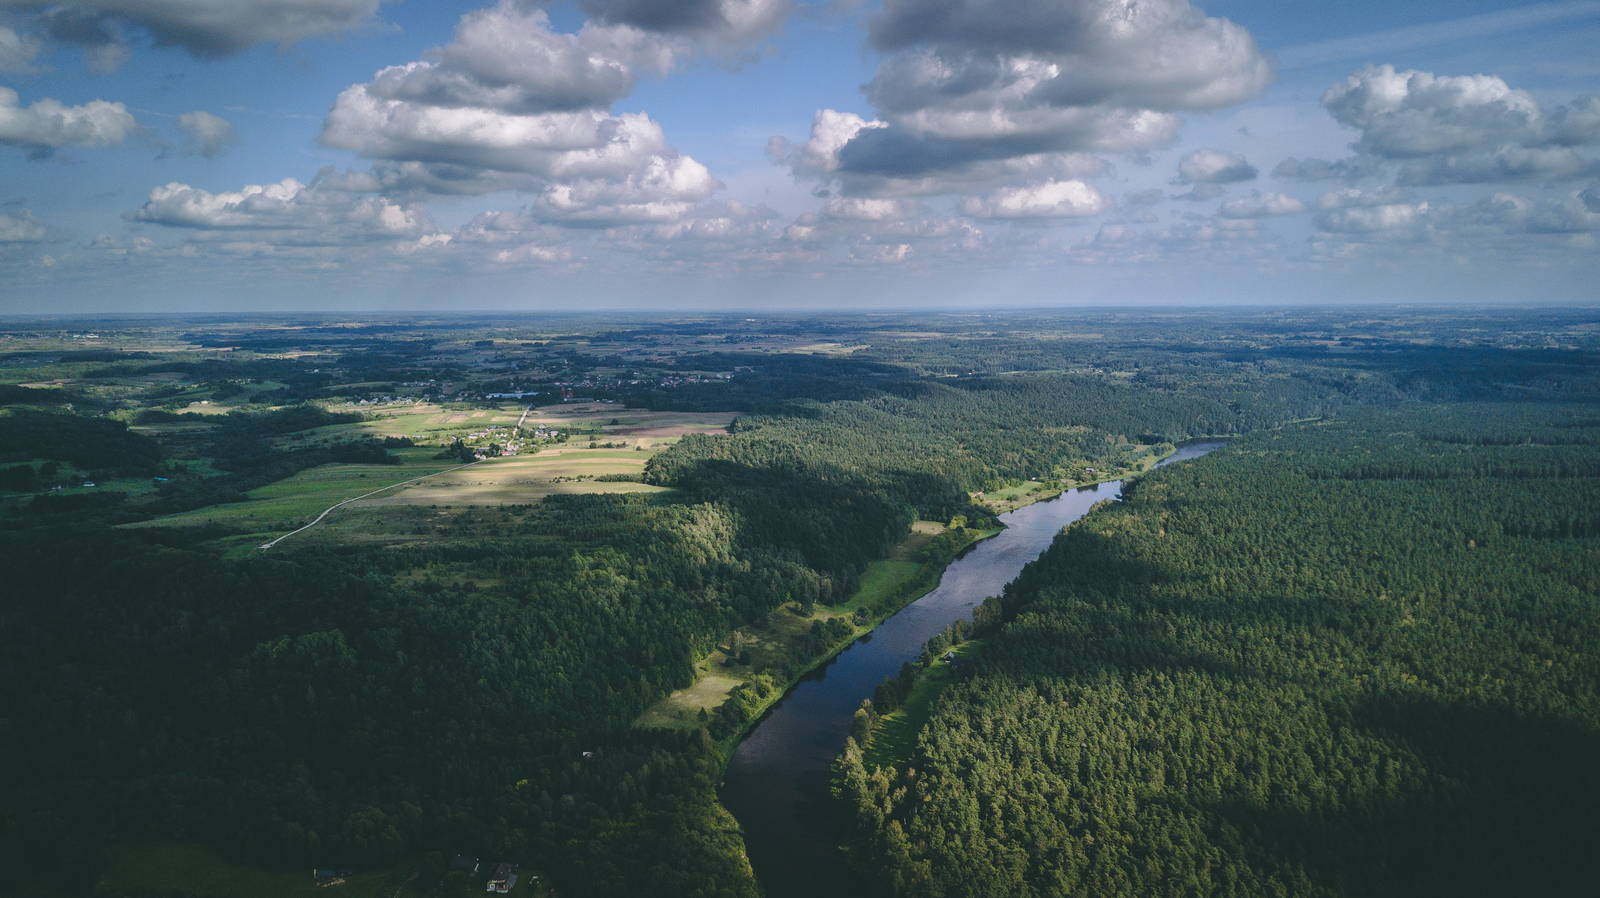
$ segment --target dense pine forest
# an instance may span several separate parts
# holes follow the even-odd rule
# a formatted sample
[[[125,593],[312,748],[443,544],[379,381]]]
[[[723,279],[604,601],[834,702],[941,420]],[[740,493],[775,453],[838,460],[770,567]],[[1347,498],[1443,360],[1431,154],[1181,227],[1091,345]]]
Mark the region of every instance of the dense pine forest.
[[[980,624],[991,647],[975,674],[947,690],[908,770],[850,769],[845,779],[863,875],[903,894],[1399,894],[1569,889],[1596,830],[1574,815],[1595,798],[1594,609],[1599,368],[1579,322],[1531,316],[1500,346],[1455,319],[1383,321],[1358,341],[1327,335],[1355,319],[1138,320],[1108,314],[1035,335],[1043,319],[615,323],[454,322],[351,328],[308,324],[283,337],[244,327],[178,333],[169,351],[6,354],[0,421],[0,862],[12,869],[85,871],[60,888],[86,895],[113,847],[149,839],[199,843],[265,871],[332,866],[431,870],[456,852],[528,865],[565,896],[759,896],[737,827],[714,790],[753,704],[818,660],[833,631],[818,622],[814,656],[775,663],[686,730],[636,726],[651,703],[690,684],[711,650],[790,602],[803,609],[843,602],[916,521],[992,525],[982,493],[1029,481],[1048,489],[1120,475],[1163,445],[1211,434],[1235,439],[1225,454],[1148,475],[1127,499],[1071,529]],[[738,412],[726,430],[675,436],[609,482],[642,490],[387,511],[406,540],[303,539],[259,552],[254,529],[180,515],[263,503],[261,489],[336,470],[365,478],[400,465],[473,463],[491,393],[515,389],[551,402],[586,391],[637,409]],[[380,434],[368,409],[406,402],[465,420],[437,445]],[[522,434],[529,444],[598,446],[609,411],[581,437]],[[268,529],[279,535],[306,522],[322,504]]]
[[[897,895],[1590,895],[1600,828],[1591,809],[1600,801],[1600,654],[1600,420],[1591,404],[1446,405],[1359,412],[1237,439],[1224,452],[1152,473],[1068,530],[1006,592],[973,675],[944,693],[905,770],[866,768],[854,743],[841,760],[841,780],[862,845],[860,867]]]

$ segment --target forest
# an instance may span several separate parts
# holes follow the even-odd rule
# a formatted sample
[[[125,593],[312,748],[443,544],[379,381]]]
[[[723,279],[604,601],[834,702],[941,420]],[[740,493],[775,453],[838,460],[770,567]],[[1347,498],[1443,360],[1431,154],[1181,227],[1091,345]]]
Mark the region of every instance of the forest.
[[[905,769],[868,767],[854,739],[840,760],[840,784],[863,845],[859,867],[895,895],[1572,895],[1592,893],[1600,755],[1600,528],[1600,481],[1594,468],[1600,428],[1593,404],[1443,404],[1345,413],[1336,419],[1244,436],[1206,458],[1151,473],[1066,531],[1005,591],[993,620],[980,617],[983,660],[942,696]]]
[[[978,494],[1028,480],[1057,486],[1117,476],[1159,446],[1209,434],[1234,438],[1227,453],[1146,475],[1127,499],[1074,528],[978,621],[986,659],[944,692],[910,771],[853,769],[847,803],[860,828],[862,875],[904,894],[1409,894],[1447,858],[1489,845],[1491,821],[1505,821],[1551,892],[1572,882],[1558,856],[1594,833],[1561,817],[1597,795],[1575,759],[1593,750],[1593,606],[1598,376],[1586,319],[1527,315],[1501,345],[1482,341],[1483,321],[1438,316],[1134,319],[1113,314],[1054,322],[1035,317],[636,321],[480,319],[263,329],[259,322],[152,328],[138,352],[27,349],[0,357],[0,759],[0,860],[7,868],[87,870],[63,889],[89,894],[113,847],[148,839],[201,843],[262,870],[351,865],[412,871],[459,852],[527,865],[569,896],[754,896],[762,893],[714,787],[757,699],[801,673],[794,662],[760,672],[694,729],[635,727],[644,708],[694,681],[696,665],[732,634],[790,602],[803,609],[840,603],[916,521],[994,523]],[[674,436],[617,485],[665,489],[405,512],[428,536],[394,545],[327,539],[258,552],[227,524],[163,524],[173,512],[250,503],[259,486],[352,463],[380,466],[450,448],[356,433],[374,402],[428,403],[462,418],[485,411],[487,392],[583,392],[657,410],[739,412],[728,432]],[[1437,881],[1487,890],[1525,866],[1438,875]],[[1385,863],[1353,872],[1348,859],[1371,848]],[[91,493],[85,478],[143,485]],[[817,652],[841,636],[815,620]],[[1538,799],[1558,775],[1570,788]]]

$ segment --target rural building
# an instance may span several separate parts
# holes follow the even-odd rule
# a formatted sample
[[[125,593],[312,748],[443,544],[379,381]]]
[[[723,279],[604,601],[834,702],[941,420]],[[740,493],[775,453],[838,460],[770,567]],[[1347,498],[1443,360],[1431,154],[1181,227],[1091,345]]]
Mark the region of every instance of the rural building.
[[[489,878],[486,891],[502,894],[509,892],[518,879],[511,864],[502,863],[496,865]]]
[[[448,862],[447,869],[452,872],[461,872],[476,873],[479,867],[479,859],[475,857],[468,857],[459,855],[454,857]]]

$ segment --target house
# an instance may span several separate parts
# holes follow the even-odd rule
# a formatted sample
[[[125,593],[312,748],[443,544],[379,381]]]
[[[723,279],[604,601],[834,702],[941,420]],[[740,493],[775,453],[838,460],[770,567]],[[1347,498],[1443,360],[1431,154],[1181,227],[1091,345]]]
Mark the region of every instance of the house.
[[[336,871],[332,869],[314,869],[314,878],[317,880],[330,880],[336,876]]]
[[[489,878],[486,891],[502,894],[509,892],[514,886],[517,880],[517,875],[512,871],[516,868],[509,864],[501,863],[496,865]]]
[[[945,663],[952,663],[956,660],[956,656],[953,651],[949,651],[942,656],[941,660]]]
[[[475,857],[469,857],[457,855],[450,860],[447,865],[447,869],[452,872],[459,872],[476,873],[479,867],[479,859]]]

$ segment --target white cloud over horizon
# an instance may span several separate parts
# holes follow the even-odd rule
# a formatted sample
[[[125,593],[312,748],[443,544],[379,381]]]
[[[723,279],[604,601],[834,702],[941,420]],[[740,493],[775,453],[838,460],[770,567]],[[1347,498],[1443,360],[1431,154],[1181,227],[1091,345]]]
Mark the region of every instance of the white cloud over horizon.
[[[1518,68],[1465,72],[1378,59],[1278,90],[1272,53],[1246,27],[1180,0],[885,0],[878,8],[817,10],[786,0],[502,0],[468,12],[339,78],[311,104],[281,114],[141,68],[147,53],[176,47],[162,59],[220,70],[254,54],[315,53],[313,37],[351,35],[384,17],[427,13],[373,0],[223,0],[207,11],[181,0],[71,0],[53,4],[0,0],[0,68],[27,82],[0,89],[0,162],[27,177],[70,181],[69,170],[105,169],[94,195],[117,210],[96,220],[58,200],[0,209],[0,262],[22,275],[50,242],[53,279],[100,277],[98,265],[167,273],[279,264],[313,284],[322,271],[411,273],[417,291],[521,273],[647,279],[660,274],[806,290],[808,281],[838,276],[962,283],[1092,268],[1143,272],[1182,285],[1199,269],[1299,281],[1306,272],[1415,258],[1420,272],[1527,264],[1600,273],[1594,246],[1600,201],[1600,74],[1551,85]],[[714,94],[691,94],[778,67],[795,30],[865,53],[862,76],[832,95],[784,81],[782,97],[753,94],[725,111]],[[92,72],[64,76],[59,46],[83,52]],[[151,97],[169,88],[184,97],[164,106]],[[288,73],[301,63],[280,55],[273,64]],[[707,120],[743,123],[708,132]]]

